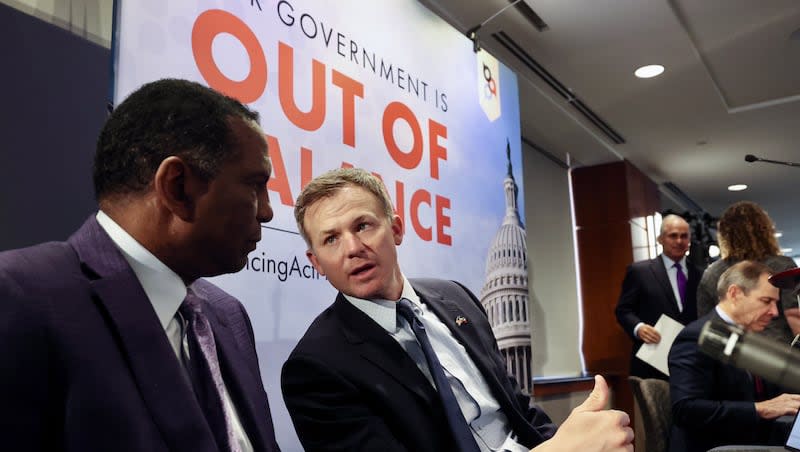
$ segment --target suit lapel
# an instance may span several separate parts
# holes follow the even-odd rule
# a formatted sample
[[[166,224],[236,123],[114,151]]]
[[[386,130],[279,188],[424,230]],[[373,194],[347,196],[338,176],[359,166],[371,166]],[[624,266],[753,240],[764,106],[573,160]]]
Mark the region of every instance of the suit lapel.
[[[720,374],[718,378],[723,380],[727,380],[726,388],[734,388],[738,393],[735,397],[741,397],[748,401],[755,401],[756,397],[754,383],[752,375],[747,371],[726,363],[715,361],[720,370]],[[728,324],[718,313],[715,306],[706,317],[707,321],[711,321]]]
[[[154,422],[171,450],[187,450],[197,451],[214,450],[214,439],[180,365],[153,308],[135,275],[116,246],[92,216],[69,240],[78,255],[97,304],[107,315],[111,335],[117,337],[121,354],[130,367],[131,373]]]
[[[650,267],[652,273],[662,290],[664,296],[663,300],[665,303],[665,313],[669,313],[673,319],[677,319],[680,315],[677,305],[678,302],[673,291],[662,256],[658,255],[655,259],[651,260]]]
[[[464,348],[486,381],[491,391],[508,417],[513,416],[517,411],[504,388],[496,367],[490,357],[494,356],[495,352],[486,348],[486,342],[480,338],[476,330],[476,322],[475,315],[483,315],[483,313],[467,313],[453,300],[447,298],[432,288],[418,285],[413,287],[423,301],[448,328],[453,335]],[[456,322],[463,318],[467,321],[460,324]]]
[[[234,334],[224,317],[219,315],[213,305],[206,298],[204,307],[213,331],[218,355],[223,373],[226,387],[233,400],[240,419],[255,450],[268,450],[266,433],[259,427],[265,423],[262,418],[265,414],[262,407],[267,406],[266,396],[260,386],[260,375],[253,374],[247,365],[247,361],[235,338]]]
[[[414,362],[396,340],[389,335],[383,328],[344,298],[340,292],[331,309],[339,319],[343,333],[347,339],[364,359],[380,369],[407,389],[430,404],[438,403],[438,397],[433,387]]]
[[[434,312],[441,322],[445,324],[453,335],[465,348],[474,362],[485,361],[485,356],[490,356],[491,351],[486,349],[483,342],[478,336],[474,325],[470,320],[472,314],[464,312],[453,300],[446,299],[441,293],[435,291],[431,288],[417,285],[414,288],[425,304]],[[460,321],[465,318],[466,322],[459,325],[455,321]]]

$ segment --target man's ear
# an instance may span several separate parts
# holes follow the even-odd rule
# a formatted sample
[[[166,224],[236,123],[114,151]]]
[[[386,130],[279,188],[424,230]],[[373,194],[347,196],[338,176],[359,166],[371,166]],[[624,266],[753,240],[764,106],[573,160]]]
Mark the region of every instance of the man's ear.
[[[742,289],[738,286],[734,284],[731,284],[728,288],[726,292],[726,297],[731,300],[733,301],[737,301],[737,297],[743,293]]]
[[[397,246],[401,244],[403,239],[404,233],[404,225],[402,220],[399,215],[394,214],[391,220],[390,224],[395,244]]]
[[[319,263],[312,249],[309,249],[306,251],[306,255],[312,265],[320,275],[325,276],[325,272],[324,271],[319,264]]]
[[[175,215],[185,221],[192,221],[195,214],[196,201],[199,195],[205,192],[207,183],[194,172],[185,161],[176,156],[170,156],[162,161],[156,171],[153,182],[156,196],[160,203]]]

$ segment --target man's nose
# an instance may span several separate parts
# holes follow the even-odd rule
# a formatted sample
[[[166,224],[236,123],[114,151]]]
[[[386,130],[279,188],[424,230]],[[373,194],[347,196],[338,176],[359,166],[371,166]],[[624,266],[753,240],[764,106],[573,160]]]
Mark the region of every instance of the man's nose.
[[[363,249],[364,245],[360,238],[357,234],[349,233],[343,235],[342,239],[344,243],[345,250],[348,256],[354,256],[359,254]]]
[[[261,196],[258,203],[257,212],[257,220],[261,223],[267,223],[271,221],[274,215],[273,210],[270,203],[268,193],[265,189],[262,198]]]

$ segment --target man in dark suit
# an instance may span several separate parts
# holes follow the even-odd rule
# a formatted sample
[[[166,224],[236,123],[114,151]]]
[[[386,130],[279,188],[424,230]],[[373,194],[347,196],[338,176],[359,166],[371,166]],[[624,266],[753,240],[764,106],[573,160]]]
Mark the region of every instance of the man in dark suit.
[[[261,224],[273,217],[265,185],[272,171],[257,114],[237,101],[190,81],[161,80],[140,87],[114,110],[99,136],[94,166],[94,184],[100,210],[65,242],[54,242],[0,253],[0,432],[3,450],[48,451],[189,451],[277,451],[267,398],[260,378],[252,327],[240,302],[201,278],[240,270],[261,236]]]
[[[746,331],[761,332],[778,313],[779,291],[767,281],[771,273],[770,268],[758,262],[743,261],[731,267],[720,276],[716,292],[721,300],[710,313],[686,326],[676,338],[669,353],[670,389],[673,425],[670,438],[670,452],[701,452],[718,446],[735,444],[782,445],[788,433],[788,424],[773,422],[780,416],[795,414],[800,406],[800,394],[782,394],[780,389],[742,370],[720,362],[701,352],[697,343],[702,328],[709,319],[737,325]]]
[[[403,225],[379,179],[361,169],[338,169],[312,180],[299,196],[294,209],[299,229],[309,247],[307,255],[314,266],[340,292],[332,305],[316,318],[283,367],[282,391],[301,442],[308,451],[473,451],[482,450],[517,451],[530,449],[559,451],[586,450],[588,443],[597,446],[593,450],[631,450],[632,433],[626,413],[604,410],[609,391],[602,377],[597,377],[594,391],[582,406],[576,408],[558,431],[545,414],[520,392],[516,382],[509,376],[483,309],[473,294],[456,282],[430,279],[407,280],[398,266],[396,247],[402,243]]]
[[[703,273],[686,259],[691,239],[689,224],[678,215],[668,215],[663,218],[660,233],[657,239],[663,248],[663,253],[654,259],[634,263],[628,267],[616,309],[616,314],[619,324],[634,342],[630,365],[630,374],[638,377],[668,379],[662,372],[635,357],[636,353],[644,343],[654,344],[661,341],[660,333],[653,327],[661,315],[666,315],[685,325],[697,318],[696,309],[696,291]]]

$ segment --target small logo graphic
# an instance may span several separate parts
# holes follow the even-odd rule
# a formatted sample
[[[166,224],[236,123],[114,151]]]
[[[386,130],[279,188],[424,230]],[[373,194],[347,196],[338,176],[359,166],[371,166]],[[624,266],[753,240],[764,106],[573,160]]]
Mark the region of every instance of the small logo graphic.
[[[468,323],[468,321],[465,317],[461,316],[457,316],[459,317],[456,317],[455,322],[458,326],[461,326]]]
[[[477,75],[478,95],[480,104],[490,122],[494,121],[501,116],[500,91],[500,81],[499,77],[500,73],[498,60],[484,50],[480,50],[476,55],[478,77]]]

